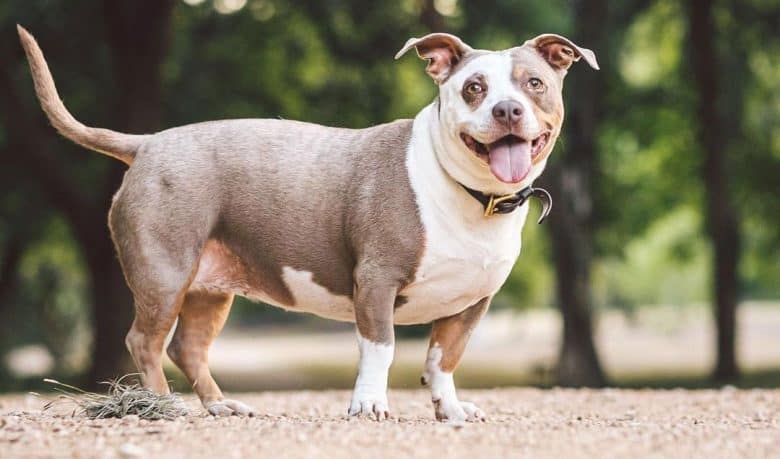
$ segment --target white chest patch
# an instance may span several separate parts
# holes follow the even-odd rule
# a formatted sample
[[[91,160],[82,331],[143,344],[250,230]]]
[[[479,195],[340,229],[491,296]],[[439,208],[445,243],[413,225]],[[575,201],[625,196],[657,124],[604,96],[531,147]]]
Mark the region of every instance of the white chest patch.
[[[445,230],[439,222],[434,221],[425,223],[427,245],[413,283],[406,287],[401,293],[408,300],[395,311],[395,322],[401,324],[427,323],[438,318],[445,317],[455,314],[474,304],[483,298],[495,294],[508,276],[520,251],[520,235],[518,229],[514,234],[514,241],[489,239],[484,241],[478,241],[464,234]]]
[[[408,300],[395,311],[395,322],[401,324],[424,323],[458,313],[483,298],[495,294],[509,275],[521,249],[521,231],[529,208],[526,204],[512,213],[484,217],[482,205],[460,188],[442,169],[431,148],[428,129],[417,129],[427,121],[423,113],[416,119],[407,164],[411,184],[416,196],[421,219],[425,230],[425,250],[413,282],[400,293]]]

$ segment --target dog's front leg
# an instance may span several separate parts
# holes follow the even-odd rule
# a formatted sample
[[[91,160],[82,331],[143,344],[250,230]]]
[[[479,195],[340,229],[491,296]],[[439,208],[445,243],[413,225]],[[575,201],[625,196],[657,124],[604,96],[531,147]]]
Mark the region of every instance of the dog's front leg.
[[[354,299],[358,342],[360,354],[359,370],[349,410],[349,415],[373,415],[378,420],[388,419],[389,415],[387,396],[387,383],[389,368],[392,362],[394,351],[393,309],[398,285],[384,280],[385,276],[379,270],[365,269],[356,269]]]
[[[484,298],[456,315],[436,320],[433,324],[425,369],[421,380],[424,385],[430,385],[433,404],[436,418],[441,421],[480,421],[485,419],[485,413],[471,402],[460,402],[457,396],[453,378],[453,373],[459,362],[471,333],[488,308],[491,298]]]

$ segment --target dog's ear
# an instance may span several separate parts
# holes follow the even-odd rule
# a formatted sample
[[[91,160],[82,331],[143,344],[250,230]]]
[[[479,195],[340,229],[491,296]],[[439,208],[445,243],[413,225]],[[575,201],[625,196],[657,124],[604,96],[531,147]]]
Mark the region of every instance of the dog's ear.
[[[395,55],[395,59],[399,59],[402,56],[409,50],[414,47],[419,57],[428,61],[426,72],[439,84],[446,80],[454,66],[461,60],[464,55],[473,50],[459,38],[453,35],[444,33],[433,33],[420,38],[410,38],[399,52]]]
[[[527,41],[524,45],[532,47],[556,70],[565,74],[572,63],[578,61],[581,57],[594,69],[599,69],[595,54],[590,49],[582,48],[575,44],[570,40],[562,36],[554,34],[544,34]]]

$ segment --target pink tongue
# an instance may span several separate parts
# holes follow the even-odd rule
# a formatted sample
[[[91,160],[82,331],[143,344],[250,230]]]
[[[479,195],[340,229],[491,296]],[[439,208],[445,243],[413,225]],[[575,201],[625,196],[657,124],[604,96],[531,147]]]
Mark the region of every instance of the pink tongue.
[[[491,172],[501,181],[507,183],[516,183],[524,179],[530,170],[532,164],[531,155],[531,142],[527,141],[510,143],[501,141],[494,144],[489,147],[489,163]]]

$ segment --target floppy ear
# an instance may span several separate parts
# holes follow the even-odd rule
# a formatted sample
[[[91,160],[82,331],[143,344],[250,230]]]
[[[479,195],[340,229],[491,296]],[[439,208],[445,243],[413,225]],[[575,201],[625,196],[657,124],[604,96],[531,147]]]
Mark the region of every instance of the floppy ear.
[[[582,48],[578,46],[568,39],[562,36],[554,34],[544,34],[527,41],[525,45],[535,48],[540,55],[556,70],[565,74],[572,63],[578,61],[581,57],[594,69],[599,69],[595,54],[590,49]]]
[[[419,57],[428,61],[426,71],[438,84],[442,83],[449,75],[453,67],[461,60],[464,55],[473,49],[464,43],[461,39],[453,35],[444,33],[433,33],[420,38],[410,38],[399,52],[395,55],[395,59],[399,59],[402,56],[409,50],[414,47]]]

